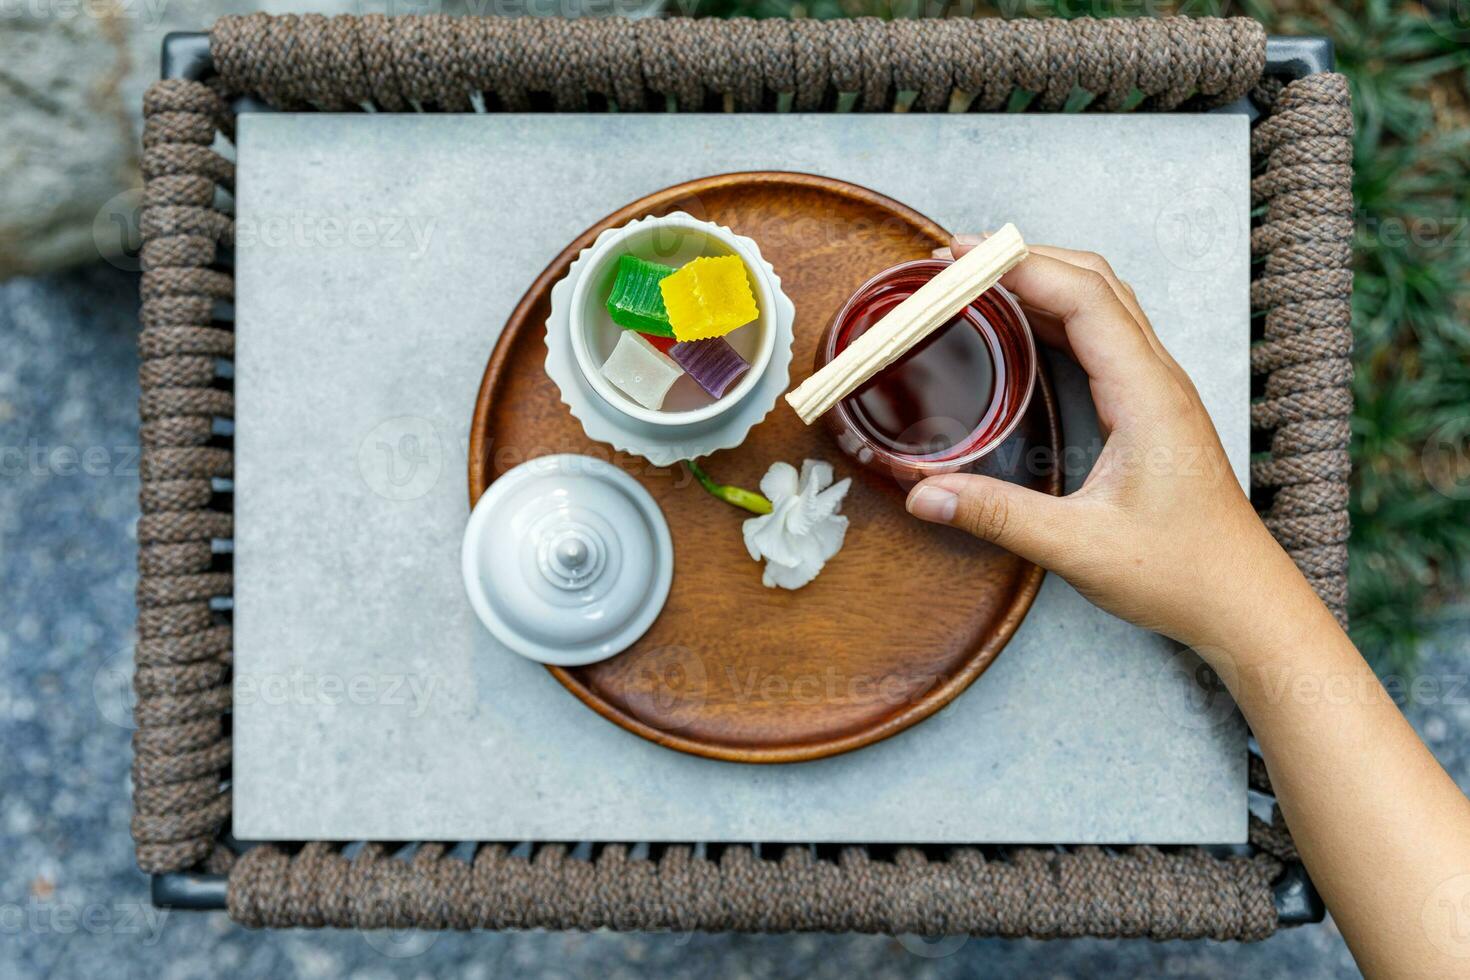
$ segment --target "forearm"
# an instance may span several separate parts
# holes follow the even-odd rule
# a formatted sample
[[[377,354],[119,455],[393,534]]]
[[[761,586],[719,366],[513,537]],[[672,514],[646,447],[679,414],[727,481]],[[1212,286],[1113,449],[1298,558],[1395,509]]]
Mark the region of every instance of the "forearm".
[[[1040,338],[1068,352],[1087,373],[1105,447],[1081,488],[1060,499],[980,474],[956,474],[923,480],[908,497],[909,510],[922,519],[958,526],[1057,572],[1103,609],[1186,643],[1214,666],[1241,706],[1261,746],[1278,797],[1301,854],[1365,972],[1387,976],[1450,976],[1470,969],[1470,804],[1435,762],[1310,586],[1261,522],[1241,488],[1195,386],[1164,348],[1133,291],[1100,256],[1038,245],[1003,281],[1023,303],[1055,320],[1032,318]],[[1136,465],[1154,459],[1182,465]]]
[[[1220,674],[1232,690],[1261,747],[1280,804],[1301,855],[1365,973],[1375,976],[1449,975],[1450,967],[1465,964],[1446,960],[1446,951],[1463,942],[1454,936],[1459,901],[1470,895],[1470,877],[1460,891],[1444,884],[1459,875],[1470,875],[1470,803],[1423,745],[1359,653],[1299,575],[1289,583],[1278,578],[1277,594],[1269,606],[1258,606],[1253,628],[1242,630],[1238,641],[1217,654]],[[1454,903],[1440,909],[1440,897]]]

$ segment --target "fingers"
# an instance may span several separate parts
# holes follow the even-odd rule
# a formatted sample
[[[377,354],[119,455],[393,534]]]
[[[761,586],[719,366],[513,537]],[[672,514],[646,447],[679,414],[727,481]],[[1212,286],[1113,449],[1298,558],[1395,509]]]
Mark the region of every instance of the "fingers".
[[[1126,389],[1151,379],[1164,366],[1137,320],[1118,297],[1110,283],[1101,274],[1036,251],[1004,276],[1001,281],[1024,304],[1060,319],[1075,358],[1095,384]]]
[[[1142,321],[1148,320],[1136,298],[1133,288],[1118,277],[1106,259],[1096,253],[1055,246],[1030,244],[1026,247],[1031,252],[1045,254],[1098,273],[1108,280],[1118,297],[1136,318]],[[986,232],[979,235],[960,234],[953,237],[950,246],[932,250],[931,257],[945,259],[956,259],[964,255],[990,235]]]
[[[973,474],[952,474],[925,479],[912,489],[906,501],[907,510],[918,519],[958,528],[1045,567],[1054,568],[1060,557],[1060,547],[1075,537],[1068,530],[1076,515],[1062,499],[997,479]]]
[[[1088,375],[1102,433],[1106,437],[1117,425],[1166,412],[1176,390],[1194,391],[1191,382],[1159,342],[1133,294],[1100,256],[1045,245],[1029,247],[1030,255],[1000,280],[1024,307],[1036,337],[1049,346],[1066,350]],[[950,243],[953,254],[963,255],[983,239],[973,236],[958,236]]]
[[[955,235],[952,239],[949,247],[935,250],[931,254],[937,258],[947,258],[956,259],[961,257],[989,236],[988,232],[977,235],[965,234]]]
[[[1024,301],[1021,305],[1034,334],[1043,344],[1062,353],[1071,359],[1076,360],[1062,322],[1057,316],[1029,307]],[[933,258],[951,261],[962,256],[986,238],[988,233],[978,235],[958,235],[953,238],[950,246],[935,249],[930,253]]]
[[[1105,258],[1097,253],[1046,245],[1029,246],[1030,251],[1051,256],[1097,273],[1105,278],[1123,304],[1137,321],[1150,345],[1158,356],[1172,366],[1176,366],[1171,355],[1159,340],[1148,317],[1143,310],[1132,287],[1118,276]]]
[[[1120,300],[1142,324],[1147,319],[1138,303],[1133,289],[1119,278],[1106,259],[1096,253],[1049,245],[1028,245],[1030,251],[1050,256],[1102,275],[1109,283]]]
[[[1137,322],[1146,340],[1159,358],[1177,371],[1178,365],[1159,340],[1132,287],[1118,276],[1104,257],[1096,253],[1048,245],[1027,245],[1030,252],[1049,256],[1098,274],[1108,282],[1118,300]],[[956,235],[949,248],[933,250],[934,257],[958,259],[986,237],[989,233],[978,236],[970,235]],[[1050,346],[1062,347],[1050,330],[1045,312],[1039,317],[1031,316],[1029,309],[1028,316],[1039,338]]]
[[[961,234],[953,237],[949,246],[936,248],[931,251],[932,258],[950,261],[957,259],[988,237],[990,233],[986,232],[978,235],[968,234]]]

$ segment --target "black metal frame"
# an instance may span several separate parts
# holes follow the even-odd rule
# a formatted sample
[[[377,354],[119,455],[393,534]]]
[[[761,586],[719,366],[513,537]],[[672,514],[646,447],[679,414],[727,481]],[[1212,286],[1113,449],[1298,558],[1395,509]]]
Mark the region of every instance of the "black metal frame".
[[[151,900],[154,907],[183,910],[224,910],[227,906],[227,876],[191,873],[186,871],[152,875]],[[1335,62],[1332,41],[1325,37],[1295,37],[1269,36],[1266,45],[1266,74],[1290,80],[1333,70]],[[1326,908],[1301,862],[1288,864],[1273,888],[1278,919],[1284,926],[1317,923],[1325,919]],[[166,35],[162,43],[161,78],[203,80],[214,73],[208,32],[175,32]],[[1259,114],[1247,99],[1216,111],[1247,112],[1253,120]],[[257,111],[266,107],[251,98],[236,103],[236,111]],[[243,847],[230,839],[232,846]]]

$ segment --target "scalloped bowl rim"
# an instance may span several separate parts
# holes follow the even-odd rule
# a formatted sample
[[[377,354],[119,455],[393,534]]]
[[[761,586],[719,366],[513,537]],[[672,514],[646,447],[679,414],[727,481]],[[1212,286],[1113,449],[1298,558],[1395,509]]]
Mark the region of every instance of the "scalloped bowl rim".
[[[641,218],[605,233],[577,260],[583,264],[569,301],[568,318],[571,344],[575,362],[591,389],[612,409],[646,423],[663,426],[682,426],[705,422],[731,410],[754,391],[772,359],[777,334],[775,289],[767,279],[763,258],[750,239],[735,234],[728,228],[697,219],[683,211],[666,215]],[[621,255],[615,250],[630,238],[648,235],[661,228],[674,228],[704,234],[740,257],[754,281],[759,314],[753,324],[760,331],[759,346],[748,370],[731,391],[707,405],[679,411],[645,408],[618,390],[602,376],[599,365],[594,364],[586,335],[590,327],[583,319],[588,290],[601,279],[598,273]]]

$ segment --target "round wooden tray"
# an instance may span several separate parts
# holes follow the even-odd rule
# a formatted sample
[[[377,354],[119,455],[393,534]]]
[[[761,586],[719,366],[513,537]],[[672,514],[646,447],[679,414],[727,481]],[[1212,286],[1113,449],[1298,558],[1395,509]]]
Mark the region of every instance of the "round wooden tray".
[[[795,592],[763,588],[760,568],[744,550],[740,511],[707,495],[681,467],[661,468],[588,440],[543,369],[550,290],[601,231],[647,215],[684,211],[754,238],[796,307],[792,386],[810,374],[817,339],[840,304],[873,273],[947,243],[946,230],[906,206],[862,187],[814,175],[761,172],[708,177],[659,191],[610,215],[579,236],[537,278],[512,314],[490,358],[474,410],[469,451],[469,490],[472,505],[495,477],[526,459],[554,452],[579,452],[611,460],[648,487],[667,517],[675,547],[675,579],[666,606],[652,628],[630,649],[604,662],[580,668],[548,668],[577,698],[627,730],[674,749],[729,761],[772,763],[811,760],[855,749],[902,731],[946,705],[987,668],[1013,634],[1034,599],[1044,573],[1036,566],[961,533],[912,520],[902,508],[906,487],[862,469],[840,453],[821,425],[806,426],[781,402],[739,448],[711,456],[705,465],[718,480],[754,488],[771,462],[822,458],[855,479],[842,511],[851,518],[846,545],[813,583]],[[1012,479],[1057,494],[1062,480],[1054,465],[1061,439],[1054,398],[1044,370],[1031,409],[1014,437],[987,461],[993,473],[1009,461]],[[1034,472],[1038,454],[1049,460],[1044,472]]]

